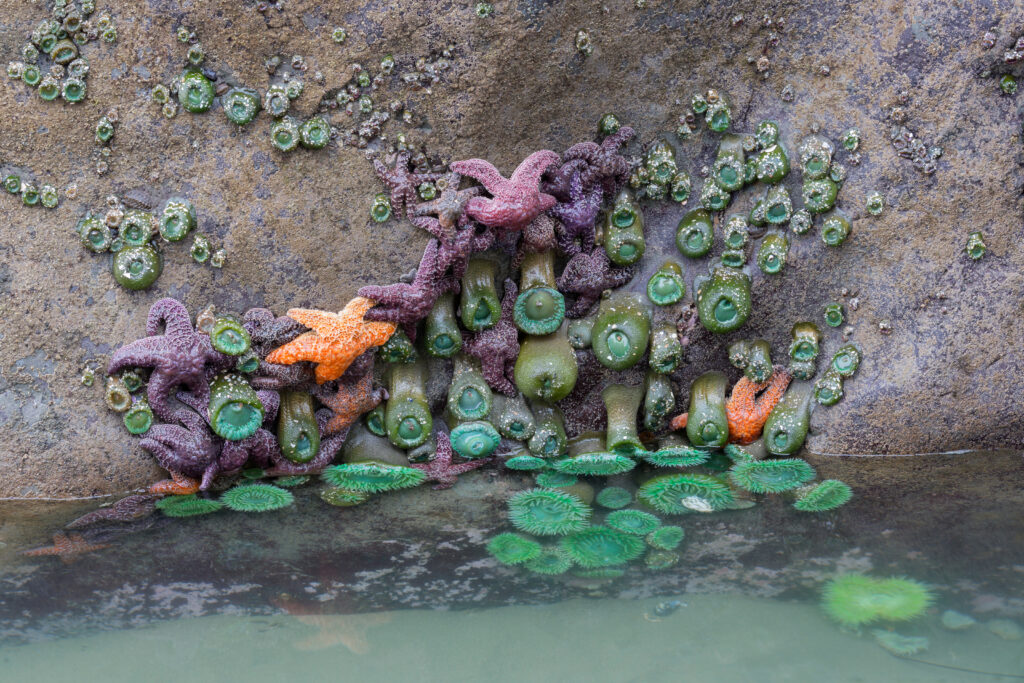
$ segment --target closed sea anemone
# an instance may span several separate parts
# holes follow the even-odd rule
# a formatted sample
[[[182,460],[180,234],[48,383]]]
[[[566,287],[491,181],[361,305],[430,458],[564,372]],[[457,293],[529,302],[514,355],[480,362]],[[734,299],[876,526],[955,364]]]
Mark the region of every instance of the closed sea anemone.
[[[550,575],[558,575],[563,574],[573,566],[573,559],[564,549],[558,546],[549,546],[543,548],[537,556],[525,562],[524,567],[529,570],[539,574]]]
[[[326,468],[321,475],[322,480],[333,486],[350,490],[371,493],[385,492],[417,486],[425,480],[426,475],[417,468],[367,461],[354,463],[343,463]]]
[[[658,516],[639,510],[627,509],[613,512],[608,514],[605,519],[605,524],[609,527],[621,532],[644,536],[654,531],[662,524]]]
[[[670,526],[662,526],[647,534],[645,541],[652,547],[664,550],[673,550],[679,546],[685,536],[685,532],[682,527],[668,525]]]
[[[170,496],[160,499],[155,504],[156,508],[160,509],[163,514],[169,517],[187,517],[208,514],[224,508],[223,504],[216,500],[201,498],[193,495]]]
[[[753,493],[778,493],[799,487],[815,477],[815,470],[804,460],[797,458],[782,459],[752,460],[738,462],[730,469],[730,479],[735,486]]]
[[[617,509],[622,508],[630,504],[633,499],[632,494],[627,490],[621,487],[615,486],[609,486],[602,489],[596,496],[596,502],[603,507],[611,509]]]
[[[564,492],[536,488],[517,493],[509,501],[509,518],[513,525],[520,530],[537,535],[563,535],[579,531],[587,527],[591,514],[591,508],[576,496]]]
[[[507,565],[517,565],[536,558],[543,552],[540,544],[533,540],[515,533],[501,533],[490,540],[487,546],[487,551],[500,562]]]
[[[881,579],[858,574],[846,574],[830,580],[823,589],[822,606],[829,616],[843,626],[853,627],[880,621],[909,621],[921,615],[933,601],[933,594],[924,584],[910,579],[896,577]]]
[[[820,512],[832,510],[846,504],[852,497],[852,489],[842,481],[829,479],[807,487],[798,491],[798,499],[792,504],[795,509],[805,512]]]
[[[638,490],[638,498],[661,512],[672,514],[687,513],[693,511],[702,511],[706,507],[708,511],[724,509],[734,503],[734,495],[729,487],[718,478],[703,474],[678,473],[656,477],[645,482]]]
[[[293,494],[285,489],[270,485],[262,484],[244,484],[236,486],[222,494],[221,502],[231,510],[242,512],[263,512],[277,510],[291,505],[294,500]]]
[[[564,549],[581,568],[594,569],[619,565],[627,563],[643,554],[645,545],[640,537],[622,532],[603,526],[594,526],[564,537],[561,542]]]

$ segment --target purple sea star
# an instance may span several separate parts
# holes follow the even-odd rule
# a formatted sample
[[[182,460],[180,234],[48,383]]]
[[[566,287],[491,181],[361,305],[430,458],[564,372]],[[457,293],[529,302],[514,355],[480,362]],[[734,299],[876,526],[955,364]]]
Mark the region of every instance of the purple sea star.
[[[451,169],[478,180],[491,193],[491,198],[475,197],[470,199],[466,207],[466,214],[485,225],[505,228],[512,231],[524,229],[538,214],[551,208],[556,200],[550,195],[540,192],[539,187],[540,177],[549,166],[560,162],[559,155],[549,150],[541,150],[530,155],[515,170],[510,178],[506,179],[491,163],[481,159],[472,159],[451,163]]]
[[[490,387],[496,391],[511,396],[516,395],[516,388],[512,380],[515,361],[519,353],[518,333],[512,320],[512,314],[518,291],[516,284],[510,279],[506,279],[504,285],[504,295],[502,301],[502,312],[499,321],[492,327],[472,335],[463,332],[463,351],[467,354],[478,358],[481,363],[482,374]]]
[[[256,355],[263,358],[273,350],[291,341],[302,333],[309,331],[307,327],[287,316],[276,316],[267,308],[251,308],[243,314],[243,326],[249,334],[251,339],[251,348]]]
[[[417,187],[424,182],[434,182],[444,174],[434,173],[415,173],[411,171],[409,166],[410,152],[404,151],[397,154],[394,167],[389,167],[377,158],[373,160],[374,168],[379,178],[388,187],[392,209],[396,215],[401,213],[404,209],[410,211],[418,198]]]
[[[215,464],[220,451],[220,439],[213,434],[206,422],[198,413],[188,410],[177,410],[175,420],[181,424],[155,424],[146,433],[145,437],[141,439],[140,446],[154,457],[163,469],[194,478],[201,477],[207,469]]]
[[[634,137],[635,132],[631,127],[623,126],[615,133],[606,137],[600,144],[592,142],[582,142],[571,147],[562,155],[566,161],[583,160],[587,165],[581,172],[581,177],[584,187],[590,187],[600,182],[605,192],[611,194],[629,178],[630,163],[618,153],[618,148]]]
[[[594,226],[601,207],[603,196],[601,186],[596,184],[588,189],[584,185],[581,172],[577,170],[570,177],[567,201],[561,201],[551,208],[549,212],[560,221],[560,225],[556,225],[555,230],[559,249],[564,256],[570,258],[582,252],[592,250],[595,241]]]
[[[459,463],[453,463],[453,450],[448,433],[442,429],[438,429],[436,436],[436,451],[434,457],[426,463],[411,463],[410,466],[423,471],[427,476],[426,481],[433,481],[438,483],[432,489],[439,490],[451,488],[457,481],[458,475],[479,468],[491,458],[482,458]]]
[[[577,295],[576,302],[567,311],[566,315],[572,318],[583,317],[599,298],[604,290],[621,286],[629,282],[633,275],[633,268],[615,267],[608,258],[603,247],[597,246],[589,252],[582,252],[573,257],[566,265],[557,282],[560,292]]]
[[[480,194],[480,187],[460,189],[461,177],[459,173],[452,171],[444,180],[438,196],[429,202],[420,203],[409,209],[409,220],[418,227],[425,230],[444,243],[453,241],[457,229],[464,228],[471,218],[465,213],[465,207],[470,200]]]
[[[114,522],[130,522],[149,515],[154,511],[158,496],[150,494],[138,494],[125,497],[110,506],[93,511],[77,518],[66,525],[66,529],[77,529],[99,523]]]
[[[208,371],[231,368],[235,359],[214,350],[208,337],[195,329],[185,306],[177,300],[166,298],[156,301],[150,309],[147,321],[147,337],[132,342],[118,349],[113,355],[107,369],[109,375],[126,368],[135,367],[153,368],[147,387],[148,402],[155,415],[166,421],[173,421],[176,415],[168,402],[176,385],[183,385],[198,396],[209,398]]]
[[[423,318],[428,314],[437,298],[444,292],[459,292],[459,282],[448,274],[449,265],[440,250],[440,243],[436,240],[431,240],[425,250],[415,277],[412,283],[398,283],[385,286],[370,285],[358,289],[358,295],[376,301],[377,305],[366,312],[364,319],[374,321],[386,321],[404,324],[412,324]]]

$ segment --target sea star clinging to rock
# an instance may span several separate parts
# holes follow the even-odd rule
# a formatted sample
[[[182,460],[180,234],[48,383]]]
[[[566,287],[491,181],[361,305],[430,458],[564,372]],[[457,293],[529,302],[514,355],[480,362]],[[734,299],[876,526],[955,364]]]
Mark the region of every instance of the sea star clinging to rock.
[[[325,391],[323,387],[313,391],[314,396],[323,404],[333,412],[333,416],[326,424],[323,430],[325,434],[335,434],[350,427],[360,416],[376,407],[379,403],[387,397],[387,391],[380,387],[373,389],[373,371],[364,373],[356,383],[348,384],[338,381],[336,391]]]
[[[587,188],[591,187],[596,183],[601,183],[606,193],[614,195],[615,189],[627,181],[630,170],[630,163],[618,153],[618,148],[630,140],[635,134],[634,128],[623,126],[615,133],[606,137],[600,144],[592,142],[582,142],[571,147],[562,155],[566,161],[581,160],[586,161],[586,166],[581,172],[582,185]]]
[[[486,225],[506,228],[514,231],[522,229],[540,213],[549,209],[555,204],[555,198],[539,191],[540,177],[549,166],[560,162],[560,156],[549,150],[542,150],[529,155],[507,180],[491,163],[481,159],[472,159],[450,163],[451,170],[477,179],[492,194],[491,198],[475,197],[470,199],[466,206],[466,212],[472,218]]]
[[[415,173],[411,171],[409,166],[410,154],[407,150],[397,153],[394,167],[389,167],[377,158],[373,160],[374,169],[380,179],[388,188],[392,207],[397,215],[405,208],[409,213],[418,198],[417,191],[418,186],[423,183],[436,181],[443,174],[435,173]]]
[[[772,376],[765,383],[755,383],[744,376],[734,385],[726,406],[730,442],[745,445],[751,443],[759,438],[770,413],[783,397],[791,380],[791,376],[787,369],[776,365]]]
[[[363,316],[375,305],[375,301],[358,295],[348,303],[340,313],[335,313],[309,309],[290,309],[286,315],[313,329],[270,353],[265,360],[270,363],[289,365],[299,361],[311,361],[317,363],[315,377],[318,384],[339,378],[353,361],[369,348],[383,345],[397,328],[393,322],[366,321]]]
[[[407,324],[414,323],[425,317],[432,307],[438,296],[447,292],[458,292],[459,282],[448,274],[449,265],[448,260],[456,255],[441,252],[441,244],[436,240],[431,240],[424,251],[416,274],[412,283],[397,283],[385,286],[370,285],[360,288],[358,295],[377,302],[377,306],[366,312],[366,320]],[[467,245],[470,236],[466,235]]]
[[[566,315],[572,318],[583,317],[598,300],[604,290],[621,286],[629,282],[633,275],[632,267],[614,267],[602,246],[597,246],[589,252],[581,252],[570,259],[557,281],[558,289],[564,293],[576,294],[578,300],[567,310]]]
[[[556,235],[560,252],[569,259],[580,252],[589,251],[593,248],[595,241],[594,226],[602,204],[603,192],[599,184],[589,188],[584,187],[580,171],[575,171],[569,180],[568,201],[561,201],[550,209],[550,213],[560,220],[560,224],[555,226]]]
[[[453,171],[441,182],[438,196],[431,201],[420,203],[409,209],[409,220],[418,227],[425,230],[443,242],[449,242],[453,239],[456,230],[465,226],[470,220],[464,209],[469,201],[480,194],[480,187],[460,189],[461,175]]]
[[[425,472],[427,476],[426,481],[433,481],[438,483],[432,489],[439,490],[450,488],[456,483],[458,475],[480,467],[492,457],[471,460],[460,463],[453,463],[453,450],[448,433],[443,429],[438,429],[436,436],[436,452],[434,457],[426,463],[411,463],[410,466]]]
[[[57,556],[65,563],[69,563],[75,560],[80,555],[110,547],[110,544],[90,543],[80,534],[75,533],[67,534],[59,532],[53,535],[53,545],[21,551],[22,556]]]
[[[518,288],[513,280],[506,279],[504,285],[504,294],[501,305],[502,310],[500,319],[494,326],[471,335],[463,332],[463,351],[480,360],[482,373],[488,385],[494,390],[506,395],[512,396],[518,393],[512,379],[515,362],[519,352],[518,332],[513,322],[513,311],[518,292]]]

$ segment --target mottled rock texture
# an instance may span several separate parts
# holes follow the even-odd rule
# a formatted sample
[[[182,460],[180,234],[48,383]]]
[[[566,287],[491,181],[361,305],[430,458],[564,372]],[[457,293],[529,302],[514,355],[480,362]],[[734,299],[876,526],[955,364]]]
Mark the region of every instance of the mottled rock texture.
[[[261,14],[252,1],[96,3],[111,11],[119,28],[117,43],[92,42],[83,50],[91,63],[88,100],[76,106],[43,102],[18,81],[0,81],[0,163],[62,189],[75,182],[79,193],[53,210],[23,207],[12,195],[0,198],[0,497],[83,496],[132,489],[156,479],[155,466],[102,403],[101,386],[82,387],[78,376],[90,360],[102,366],[114,348],[143,334],[146,310],[160,296],[176,296],[196,312],[209,303],[237,312],[251,306],[340,308],[361,284],[390,282],[416,265],[426,238],[406,222],[371,223],[367,208],[380,187],[361,151],[332,143],[324,151],[283,154],[271,150],[265,114],[241,131],[218,110],[166,119],[149,99],[150,88],[179,74],[186,48],[173,37],[180,23],[196,27],[212,70],[262,91],[270,81],[263,61],[272,54],[306,57],[306,92],[292,106],[301,115],[313,114],[323,94],[347,82],[352,61],[373,67],[389,52],[398,63],[389,93],[378,100],[403,99],[422,121],[411,137],[445,160],[483,156],[507,172],[536,148],[560,150],[594,135],[598,117],[610,109],[640,132],[629,153],[673,130],[692,92],[712,86],[731,93],[741,131],[768,117],[779,119],[790,153],[815,124],[833,140],[851,125],[863,131],[862,163],[851,170],[839,202],[853,219],[853,233],[843,249],[827,251],[814,236],[796,240],[785,277],[769,281],[755,274],[754,314],[742,336],[763,335],[783,354],[792,322],[814,316],[845,287],[860,301],[848,320],[866,358],[841,404],[815,413],[810,448],[821,453],[908,453],[1022,445],[1024,397],[1019,390],[1024,277],[1018,159],[1021,123],[1014,99],[1000,95],[995,77],[979,77],[979,65],[998,56],[980,45],[984,30],[997,25],[1004,39],[1015,31],[1008,7],[995,3],[872,2],[816,3],[649,1],[642,11],[629,2],[497,2],[494,17],[479,19],[471,2],[322,3],[294,0]],[[133,192],[158,200],[181,193],[198,206],[200,231],[229,251],[223,270],[193,264],[185,244],[164,249],[165,271],[152,289],[131,293],[113,284],[108,255],[96,256],[81,248],[71,229],[86,208],[100,209],[107,195]],[[944,152],[933,177],[920,174],[889,145],[890,111],[905,89],[907,127]],[[638,285],[673,251],[672,233],[683,209],[665,203],[648,209],[649,243]],[[43,11],[40,4],[6,1],[0,21],[0,58],[13,60]],[[448,45],[455,46],[451,67],[429,93],[400,86],[400,73]],[[677,376],[682,401],[692,376],[725,362],[725,340],[695,333],[687,365]],[[97,175],[93,131],[100,116],[114,106],[120,117],[106,175]],[[712,159],[715,137],[703,133],[679,146],[679,164],[695,178]],[[762,15],[785,21],[766,79],[747,60],[762,55],[769,37]],[[969,231],[984,230],[989,255],[973,263],[961,253]],[[874,189],[884,193],[888,207],[880,218],[867,217],[863,200]],[[595,52],[584,59],[572,42],[578,28],[589,30]],[[339,47],[329,36],[336,24],[348,28],[349,39]],[[822,352],[830,355],[841,343],[832,332]],[[749,207],[753,191],[733,203],[738,211]],[[331,119],[347,128],[346,116],[339,108]],[[704,266],[687,263],[688,282]],[[891,335],[878,333],[882,321],[891,323]],[[779,97],[790,84],[794,102]],[[786,183],[797,191],[797,172]]]

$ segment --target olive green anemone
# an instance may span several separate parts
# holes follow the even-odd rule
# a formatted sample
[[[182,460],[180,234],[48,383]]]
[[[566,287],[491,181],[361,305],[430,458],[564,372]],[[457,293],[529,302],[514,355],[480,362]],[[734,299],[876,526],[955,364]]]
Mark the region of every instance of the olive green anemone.
[[[536,488],[517,493],[508,502],[510,522],[519,530],[536,535],[563,535],[580,531],[588,526],[592,509],[577,497],[571,494],[543,488]]]
[[[781,459],[751,460],[737,463],[730,469],[730,479],[735,486],[753,493],[778,493],[799,487],[814,478],[816,470],[803,460],[798,458]]]
[[[625,564],[643,554],[645,546],[642,538],[603,526],[593,526],[567,536],[561,540],[562,547],[579,566],[585,569],[594,569]]]
[[[646,535],[645,539],[649,546],[664,550],[674,550],[679,546],[685,537],[685,532],[682,527],[669,525],[657,528]]]
[[[267,484],[242,484],[234,487],[221,495],[221,502],[231,510],[242,512],[263,512],[277,510],[291,505],[294,500],[293,494],[285,489]]]
[[[558,459],[551,463],[552,467],[560,472],[576,475],[607,476],[630,471],[635,467],[635,461],[624,455],[605,450],[604,438],[599,433],[585,433],[569,441],[569,457]]]
[[[507,565],[518,565],[538,557],[542,551],[542,546],[536,541],[515,533],[502,533],[491,539],[486,546],[488,552],[500,562]]]
[[[700,465],[708,461],[710,451],[691,446],[682,438],[678,435],[670,434],[660,441],[658,450],[645,452],[641,455],[645,461],[657,467],[690,467]]]
[[[832,579],[824,586],[822,605],[828,615],[843,626],[855,627],[875,622],[909,621],[923,614],[935,599],[927,586],[914,580],[894,577],[883,579],[855,574],[847,574]]]
[[[223,508],[224,504],[216,500],[200,498],[193,494],[192,495],[170,496],[158,500],[155,505],[164,515],[171,517],[186,517],[209,514]]]
[[[624,509],[609,513],[605,518],[604,522],[610,528],[627,533],[645,536],[661,526],[661,522],[658,517],[650,513],[633,509]]]
[[[633,496],[627,489],[617,486],[607,486],[597,493],[595,501],[603,507],[611,509],[617,509],[622,508],[630,504],[633,500]]]
[[[821,512],[835,509],[847,503],[852,497],[852,490],[847,484],[838,480],[828,479],[803,488],[797,491],[798,499],[792,504],[795,509],[805,512]]]
[[[656,477],[646,481],[638,490],[638,498],[658,510],[668,514],[680,514],[696,511],[725,509],[735,501],[733,492],[723,481],[711,475],[683,473],[676,473]]]
[[[523,563],[524,568],[536,573],[546,575],[558,575],[563,574],[573,566],[574,562],[572,557],[561,546],[549,546],[542,548],[540,553],[535,557]]]

